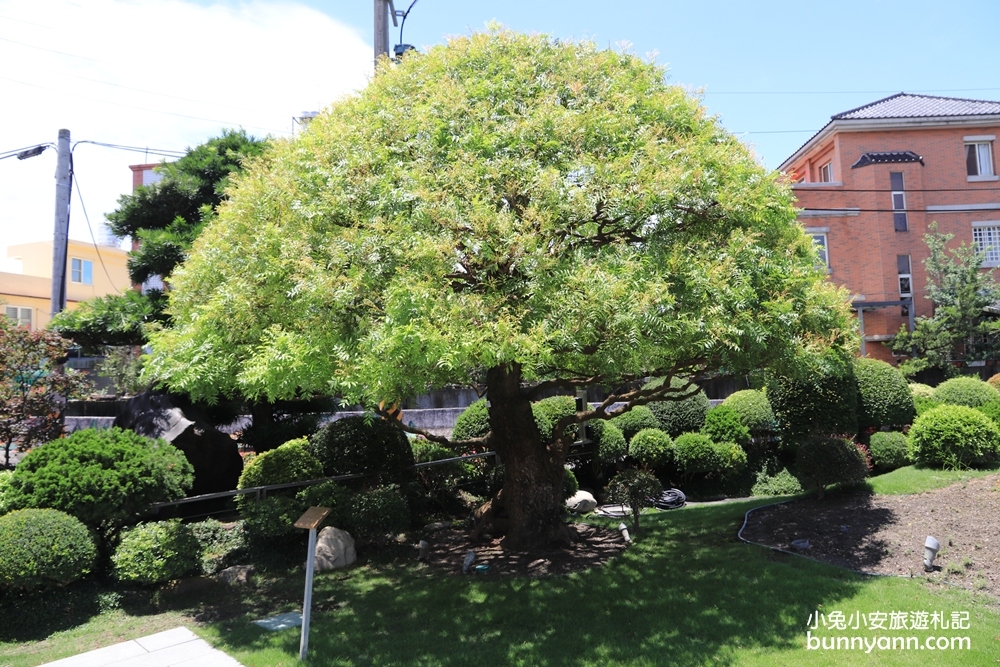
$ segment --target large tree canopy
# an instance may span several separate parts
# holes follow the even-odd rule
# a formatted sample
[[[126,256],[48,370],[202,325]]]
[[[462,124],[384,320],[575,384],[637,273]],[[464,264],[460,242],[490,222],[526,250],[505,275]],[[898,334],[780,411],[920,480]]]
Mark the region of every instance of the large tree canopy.
[[[241,173],[216,219],[196,242],[191,257],[174,275],[170,304],[175,326],[154,335],[147,371],[176,390],[209,400],[232,394],[279,399],[310,392],[339,393],[351,401],[396,401],[451,382],[485,385],[491,416],[490,443],[507,463],[503,500],[510,514],[512,543],[529,544],[557,539],[565,441],[541,441],[528,402],[553,386],[601,385],[613,390],[604,406],[564,418],[565,423],[603,417],[616,399],[633,405],[691,392],[668,381],[647,389],[614,389],[639,378],[794,364],[820,349],[850,346],[853,333],[844,295],[824,281],[809,240],[796,224],[790,191],[679,87],[667,86],[661,69],[627,54],[597,50],[594,46],[496,30],[452,41],[394,65],[383,62],[366,90],[329,108],[299,139],[279,144]]]

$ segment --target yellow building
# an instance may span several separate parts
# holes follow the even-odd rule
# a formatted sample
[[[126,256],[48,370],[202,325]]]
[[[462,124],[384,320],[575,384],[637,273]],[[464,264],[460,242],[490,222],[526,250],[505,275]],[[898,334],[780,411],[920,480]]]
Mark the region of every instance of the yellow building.
[[[20,263],[20,273],[0,272],[0,302],[7,316],[34,330],[45,328],[50,320],[52,282],[53,241],[45,241],[8,246],[8,258]],[[119,293],[132,288],[127,269],[127,252],[116,247],[87,243],[70,239],[68,243],[67,275],[67,309],[76,308],[79,302],[108,294]]]

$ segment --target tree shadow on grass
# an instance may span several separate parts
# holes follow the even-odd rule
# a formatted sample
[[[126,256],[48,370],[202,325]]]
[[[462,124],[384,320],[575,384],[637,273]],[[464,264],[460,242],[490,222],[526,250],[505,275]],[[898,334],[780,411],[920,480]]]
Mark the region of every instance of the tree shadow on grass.
[[[538,579],[495,579],[477,576],[448,576],[413,565],[362,568],[346,575],[317,577],[314,600],[324,610],[314,613],[310,638],[310,665],[398,664],[440,665],[687,664],[735,664],[737,647],[778,648],[800,646],[809,614],[826,602],[852,596],[863,583],[862,577],[800,559],[772,560],[771,552],[739,542],[735,534],[745,511],[755,503],[734,503],[650,516],[639,541],[609,565],[582,574]],[[234,651],[272,650],[293,655],[298,653],[298,632],[268,633],[243,621],[216,624],[222,649]]]

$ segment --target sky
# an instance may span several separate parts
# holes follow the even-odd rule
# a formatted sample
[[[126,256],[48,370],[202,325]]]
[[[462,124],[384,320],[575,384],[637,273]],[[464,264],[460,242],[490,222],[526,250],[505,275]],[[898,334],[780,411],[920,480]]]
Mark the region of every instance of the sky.
[[[16,149],[56,141],[60,128],[71,130],[75,174],[69,237],[80,240],[100,239],[103,219],[132,188],[129,165],[158,162],[237,126],[256,136],[291,137],[301,111],[319,110],[363,89],[373,72],[373,0],[0,0],[0,270],[18,270],[7,258],[7,245],[51,239],[54,227],[56,150],[25,160],[3,157]],[[689,89],[722,125],[750,145],[766,169],[776,168],[834,115],[901,91],[1000,101],[1000,52],[992,35],[1000,17],[997,0],[842,0],[837,3],[717,0],[686,1],[592,0],[416,0],[405,22],[403,40],[423,51],[456,36],[483,30],[491,19],[517,31],[547,34],[562,39],[588,39],[605,48],[624,48],[667,67],[669,82]],[[396,10],[407,10],[411,0],[397,0]],[[391,44],[399,41],[399,27],[391,29]],[[140,150],[125,150],[97,144],[111,144]]]

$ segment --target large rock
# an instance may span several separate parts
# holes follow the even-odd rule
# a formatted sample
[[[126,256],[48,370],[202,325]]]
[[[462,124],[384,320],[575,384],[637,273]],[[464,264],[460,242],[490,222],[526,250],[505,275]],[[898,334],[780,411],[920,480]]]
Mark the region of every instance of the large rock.
[[[356,561],[355,539],[344,530],[333,527],[326,527],[321,530],[317,538],[314,567],[316,572],[322,572],[347,567]]]
[[[244,464],[236,442],[193,411],[186,411],[176,405],[169,395],[158,392],[145,392],[130,399],[115,420],[114,426],[131,430],[141,435],[152,438],[162,438],[182,451],[194,468],[194,480],[191,496],[231,490],[236,488]]]
[[[597,502],[594,496],[590,493],[586,491],[580,490],[566,500],[566,505],[569,510],[575,513],[585,514],[593,511],[597,506]]]

